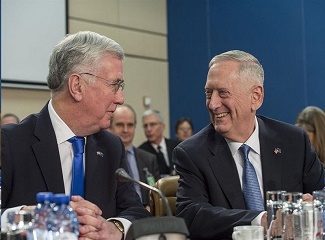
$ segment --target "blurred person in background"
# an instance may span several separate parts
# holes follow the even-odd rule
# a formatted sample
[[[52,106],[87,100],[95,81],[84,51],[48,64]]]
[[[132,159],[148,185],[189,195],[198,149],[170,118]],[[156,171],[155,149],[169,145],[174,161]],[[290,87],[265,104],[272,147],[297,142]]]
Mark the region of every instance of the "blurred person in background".
[[[128,163],[130,176],[135,179],[146,183],[150,185],[150,183],[146,177],[146,170],[150,172],[154,177],[155,181],[159,180],[160,175],[156,155],[150,153],[142,149],[138,148],[133,145],[133,141],[137,122],[136,117],[136,113],[132,107],[128,104],[118,105],[114,113],[114,117],[112,118],[110,126],[108,130],[113,133],[120,137],[125,147]],[[135,182],[135,188],[141,199],[144,206],[149,210],[149,190],[142,188],[137,184]]]
[[[325,113],[323,110],[318,107],[314,106],[308,106],[302,110],[298,115],[297,119],[296,120],[296,126],[300,127],[306,131],[308,135],[313,146],[314,146],[317,153],[320,159],[324,166],[325,166]]]
[[[186,117],[181,117],[183,118],[178,119],[175,125],[175,132],[176,138],[179,142],[183,141],[193,135],[194,128],[191,119]]]
[[[18,116],[14,115],[16,114],[10,113],[6,113],[8,114],[4,114],[1,119],[1,125],[10,124],[8,123],[18,124],[20,120],[19,120]]]
[[[158,160],[159,170],[161,177],[169,175],[175,175],[174,166],[172,160],[172,152],[178,143],[177,141],[166,138],[163,134],[165,127],[164,120],[161,113],[157,110],[148,109],[143,113],[142,117],[142,121],[144,132],[148,140],[144,142],[138,147],[144,150],[156,155]]]

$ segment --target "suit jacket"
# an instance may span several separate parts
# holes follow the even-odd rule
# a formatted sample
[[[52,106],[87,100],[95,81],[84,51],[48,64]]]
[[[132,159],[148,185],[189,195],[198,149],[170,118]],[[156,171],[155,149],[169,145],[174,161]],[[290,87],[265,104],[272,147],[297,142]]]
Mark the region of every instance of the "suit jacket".
[[[175,163],[177,172],[180,176],[179,187],[177,193],[177,216],[185,219],[190,232],[190,239],[221,239],[230,237],[235,226],[244,225],[251,225],[251,222],[261,211],[245,210],[245,204],[237,169],[229,147],[224,138],[216,132],[212,123],[195,135],[179,144],[174,150],[173,159]],[[310,194],[314,190],[321,190],[324,186],[324,171],[321,163],[312,147],[307,135],[304,131],[291,125],[263,117],[258,117],[264,196],[266,191],[277,190],[296,191]],[[274,150],[277,148],[281,149],[281,153]]]
[[[141,149],[134,147],[134,151],[137,164],[137,166],[139,173],[140,181],[141,181],[148,184],[145,174],[143,170],[144,168],[148,168],[148,170],[154,177],[156,181],[159,179],[160,175],[156,156],[155,155]],[[141,187],[141,192],[143,205],[149,205],[149,191],[146,189]]]
[[[172,160],[172,153],[174,149],[178,144],[178,142],[170,139],[165,138],[166,145],[169,161],[169,165],[170,171],[171,173],[174,169],[174,164]],[[149,141],[147,141],[143,143],[139,146],[139,148],[149,152],[156,155],[157,157],[157,152],[154,147],[153,147]],[[162,171],[160,168],[160,172],[162,173]],[[157,159],[159,159],[158,156]]]
[[[36,205],[36,193],[40,192],[49,191],[55,193],[65,193],[59,152],[56,139],[56,136],[49,117],[48,106],[46,105],[39,114],[34,114],[29,116],[18,125],[14,125],[2,126],[2,208],[8,208],[23,205]],[[127,168],[124,146],[120,139],[116,136],[103,130],[95,134],[87,137],[85,149],[85,198],[98,206],[102,210],[104,218],[115,217],[122,217],[131,221],[137,219],[151,215],[144,209],[139,197],[133,187],[133,183],[120,183],[115,176],[115,171],[119,168]]]

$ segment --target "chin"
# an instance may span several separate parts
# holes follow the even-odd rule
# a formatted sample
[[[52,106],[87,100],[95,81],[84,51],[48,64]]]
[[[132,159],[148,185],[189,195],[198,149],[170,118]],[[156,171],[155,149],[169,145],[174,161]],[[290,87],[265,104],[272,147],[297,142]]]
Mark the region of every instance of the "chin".
[[[221,134],[222,135],[228,132],[229,130],[229,128],[223,125],[216,125],[215,123],[214,127],[216,131],[217,132]]]

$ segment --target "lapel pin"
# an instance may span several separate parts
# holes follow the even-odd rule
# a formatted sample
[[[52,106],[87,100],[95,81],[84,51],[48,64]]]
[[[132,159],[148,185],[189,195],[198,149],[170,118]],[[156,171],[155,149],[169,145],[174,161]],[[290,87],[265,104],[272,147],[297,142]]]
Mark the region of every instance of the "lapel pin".
[[[279,154],[281,153],[281,149],[279,148],[275,148],[274,151],[275,155],[276,154],[280,153]]]
[[[97,156],[104,157],[104,154],[102,152],[98,151],[96,152]]]

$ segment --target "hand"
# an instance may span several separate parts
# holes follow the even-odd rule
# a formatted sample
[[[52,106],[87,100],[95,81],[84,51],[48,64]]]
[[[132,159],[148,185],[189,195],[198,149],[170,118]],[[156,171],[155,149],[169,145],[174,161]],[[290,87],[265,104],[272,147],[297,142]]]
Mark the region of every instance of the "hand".
[[[113,223],[107,221],[101,216],[102,212],[99,207],[92,203],[86,200],[79,196],[72,196],[71,199],[70,205],[77,214],[78,220],[81,225],[79,228],[79,234],[80,232],[79,240],[97,239],[100,240],[122,240],[122,234],[116,227]]]
[[[264,233],[268,232],[267,231],[267,213],[268,212],[264,213],[261,219],[261,226],[265,227],[264,228]]]
[[[100,216],[99,217],[98,215],[96,220],[92,220],[90,224],[90,221],[89,224],[81,226],[79,229],[80,237],[79,235],[79,240],[86,240],[90,239],[99,240],[121,240],[123,236],[122,234],[112,222],[109,222]]]
[[[303,201],[312,202],[313,200],[313,196],[311,194],[307,193],[308,194],[304,194],[303,193],[302,198]]]
[[[24,206],[20,209],[23,210],[33,212],[35,210],[36,206],[35,205],[32,205],[28,206]]]

